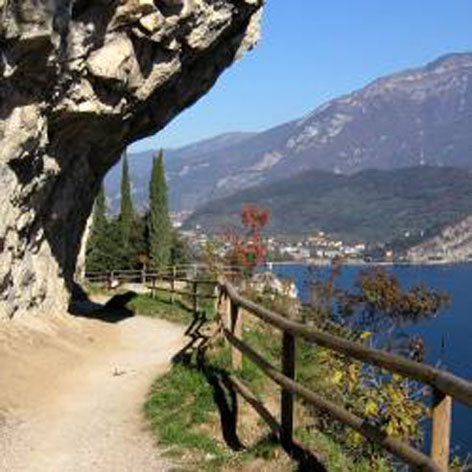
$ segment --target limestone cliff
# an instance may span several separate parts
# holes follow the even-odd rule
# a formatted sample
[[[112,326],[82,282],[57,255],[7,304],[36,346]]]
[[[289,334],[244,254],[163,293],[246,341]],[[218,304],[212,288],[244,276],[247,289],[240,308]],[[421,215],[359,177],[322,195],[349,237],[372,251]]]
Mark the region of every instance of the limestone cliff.
[[[463,262],[472,260],[472,215],[455,224],[448,226],[441,231],[440,234],[433,238],[408,250],[406,254],[406,260],[416,263],[424,263],[433,262],[450,263]]]
[[[0,0],[0,216],[0,319],[32,311],[57,312],[64,310],[74,283],[73,278],[82,234],[101,180],[127,144],[158,131],[175,116],[209,90],[223,70],[258,40],[262,0]]]

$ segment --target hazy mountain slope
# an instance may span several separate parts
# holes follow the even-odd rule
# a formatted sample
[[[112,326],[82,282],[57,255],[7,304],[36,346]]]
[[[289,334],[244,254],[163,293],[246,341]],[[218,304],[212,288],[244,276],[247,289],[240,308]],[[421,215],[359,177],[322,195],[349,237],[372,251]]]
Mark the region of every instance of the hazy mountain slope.
[[[418,239],[434,235],[444,226],[459,221],[472,212],[472,170],[431,167],[425,166],[388,171],[368,170],[349,176],[337,175],[323,171],[313,170],[285,180],[252,188],[217,201],[213,201],[194,213],[186,223],[188,229],[198,224],[211,231],[219,231],[229,225],[240,226],[240,214],[242,203],[254,203],[271,208],[272,221],[268,230],[272,233],[292,234],[323,230],[348,240],[378,241],[387,242],[395,240],[399,243],[407,245]],[[409,237],[405,239],[405,233],[410,233]]]
[[[183,203],[193,200],[191,188],[182,188],[187,184],[183,178],[187,172],[192,171],[207,169],[206,160],[217,159],[220,152],[224,152],[224,148],[239,145],[255,135],[255,133],[240,133],[228,133],[209,139],[200,141],[181,148],[164,150],[166,172],[169,183],[170,199],[173,207],[180,209]],[[147,204],[149,181],[151,173],[153,157],[159,152],[153,149],[138,153],[130,153],[128,157],[131,177],[133,185],[133,192],[135,201],[139,207],[143,207]],[[109,201],[113,211],[119,211],[121,168],[121,163],[118,163],[108,174],[105,181]]]
[[[472,54],[445,56],[423,68],[411,70],[380,79],[361,90],[329,102],[301,120],[287,124],[284,135],[277,134],[278,140],[270,141],[263,134],[264,145],[251,155],[242,149],[237,160],[240,169],[232,168],[226,179],[217,178],[213,192],[213,196],[224,195],[233,192],[236,187],[246,187],[255,182],[270,182],[314,168],[335,172],[352,173],[368,168],[389,169],[424,164],[435,165],[468,166],[472,165]],[[256,136],[249,141],[254,147],[260,137]]]
[[[407,258],[413,262],[420,263],[431,261],[454,262],[460,262],[468,260],[472,260],[472,214],[458,223],[447,226],[442,229],[440,233],[434,237],[411,248],[407,252]]]
[[[460,167],[472,167],[472,53],[446,55],[425,66],[378,79],[363,89],[328,102],[301,120],[290,122],[256,135],[237,135],[233,142],[217,139],[217,146],[210,142],[199,143],[186,149],[168,152],[167,168],[171,191],[171,201],[174,208],[192,210],[206,202],[254,185],[273,182],[312,169],[317,169],[348,174],[369,168],[390,169],[424,164]],[[135,185],[140,190],[141,182]]]

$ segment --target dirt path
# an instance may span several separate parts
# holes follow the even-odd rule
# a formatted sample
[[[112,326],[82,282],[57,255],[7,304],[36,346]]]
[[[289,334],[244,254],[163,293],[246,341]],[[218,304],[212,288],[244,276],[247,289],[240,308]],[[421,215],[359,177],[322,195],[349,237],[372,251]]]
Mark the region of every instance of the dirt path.
[[[169,470],[169,464],[158,455],[142,413],[142,406],[147,392],[154,378],[168,369],[170,359],[184,343],[183,329],[164,321],[141,317],[132,317],[113,324],[101,321],[70,317],[66,320],[29,320],[27,325],[0,325],[0,472],[152,472]]]

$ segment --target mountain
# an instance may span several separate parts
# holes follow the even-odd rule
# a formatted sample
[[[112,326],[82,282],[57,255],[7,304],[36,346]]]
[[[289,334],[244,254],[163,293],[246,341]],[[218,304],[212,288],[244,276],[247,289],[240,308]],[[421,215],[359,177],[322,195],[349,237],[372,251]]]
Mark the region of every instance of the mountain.
[[[240,227],[241,205],[249,203],[254,203],[270,209],[272,214],[271,222],[267,229],[268,234],[302,234],[322,230],[347,241],[390,242],[398,248],[410,246],[419,241],[435,235],[445,226],[456,223],[472,213],[472,170],[445,167],[420,166],[391,170],[367,170],[351,175],[341,175],[318,170],[312,170],[284,180],[251,188],[222,199],[210,202],[196,212],[184,223],[188,229],[200,225],[210,232],[217,232],[229,227]]]
[[[193,210],[206,202],[258,184],[269,183],[313,169],[345,174],[352,174],[368,168],[389,169],[420,165],[472,167],[472,53],[446,55],[423,67],[408,70],[379,79],[360,90],[328,102],[300,120],[289,122],[259,134],[231,134],[180,149],[167,151],[166,165],[171,193],[171,204],[174,209]],[[148,179],[150,164],[149,153],[129,157],[131,172],[137,176],[136,190],[139,194],[147,184],[140,181],[144,177]]]
[[[409,260],[414,263],[441,262],[453,263],[467,261],[472,261],[472,214],[466,218],[462,219],[459,223],[449,225],[445,227],[435,236],[408,249],[406,255]]]
[[[193,209],[196,202],[204,199],[201,194],[206,193],[206,189],[200,185],[188,185],[186,175],[191,171],[207,169],[211,166],[208,160],[213,156],[217,157],[219,153],[224,153],[226,148],[237,146],[255,135],[255,133],[236,132],[223,134],[216,137],[204,140],[176,149],[164,149],[164,156],[167,180],[168,180],[171,205],[173,210]],[[128,154],[128,158],[132,183],[134,200],[139,208],[143,208],[147,206],[149,181],[151,174],[153,157],[157,154],[157,150],[149,150],[144,152]],[[117,163],[107,175],[105,181],[109,203],[113,212],[119,211],[121,170],[121,163]]]

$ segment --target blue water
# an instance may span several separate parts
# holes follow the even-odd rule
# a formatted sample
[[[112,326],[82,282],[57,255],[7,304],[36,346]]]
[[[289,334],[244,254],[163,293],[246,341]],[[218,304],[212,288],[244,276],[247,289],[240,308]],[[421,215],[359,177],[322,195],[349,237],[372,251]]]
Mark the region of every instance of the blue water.
[[[416,324],[411,324],[400,328],[404,333],[421,335],[426,343],[426,363],[440,367],[466,379],[472,380],[472,264],[445,266],[387,266],[387,271],[395,273],[405,289],[416,282],[422,282],[433,288],[447,292],[452,298],[452,303],[435,318]],[[451,452],[463,457],[472,450],[472,409],[456,402],[453,408]],[[311,268],[295,265],[274,265],[273,271],[282,277],[292,279],[296,284],[302,301],[309,301],[309,283],[313,276],[326,276],[331,268]],[[361,266],[344,266],[337,283],[344,288],[351,287]],[[427,431],[425,444],[429,444]]]

